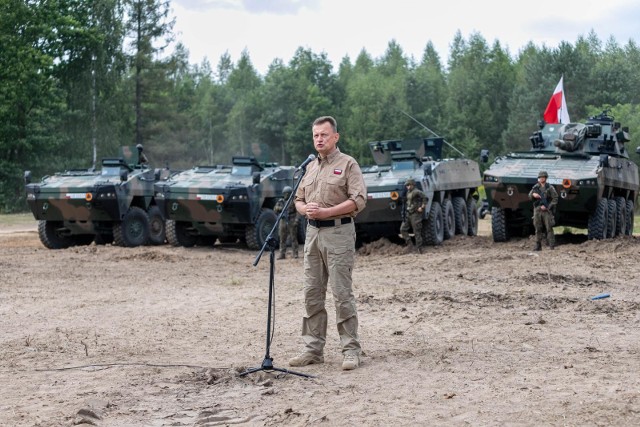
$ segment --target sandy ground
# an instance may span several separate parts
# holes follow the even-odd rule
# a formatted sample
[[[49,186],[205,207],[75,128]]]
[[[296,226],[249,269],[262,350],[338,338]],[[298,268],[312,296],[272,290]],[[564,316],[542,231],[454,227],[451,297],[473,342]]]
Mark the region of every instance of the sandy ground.
[[[332,308],[324,364],[295,369],[316,378],[261,371],[241,377],[237,374],[261,365],[265,354],[270,261],[268,251],[254,268],[257,253],[232,244],[201,248],[87,246],[55,251],[42,247],[34,226],[5,228],[0,237],[0,426],[157,426],[278,425],[309,426],[482,425],[625,426],[640,425],[640,309],[639,277],[640,243],[637,237],[622,237],[603,242],[587,241],[581,236],[560,236],[556,251],[531,252],[532,240],[522,239],[499,244],[491,241],[487,219],[481,221],[482,236],[472,238],[459,236],[421,254],[405,254],[403,248],[381,240],[359,249],[354,276],[364,354],[359,370],[341,371],[341,357]],[[288,369],[287,360],[299,351],[302,308],[302,259],[277,261],[275,272],[274,336],[269,353],[276,368]],[[589,297],[608,292],[610,297],[593,301]]]

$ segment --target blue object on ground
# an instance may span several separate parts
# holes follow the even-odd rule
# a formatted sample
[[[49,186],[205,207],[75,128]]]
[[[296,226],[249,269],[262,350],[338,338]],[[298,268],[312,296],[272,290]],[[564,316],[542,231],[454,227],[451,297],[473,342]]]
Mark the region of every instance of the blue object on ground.
[[[596,295],[590,298],[592,300],[597,300],[606,298],[610,297],[610,294],[608,293],[602,293],[597,295]]]

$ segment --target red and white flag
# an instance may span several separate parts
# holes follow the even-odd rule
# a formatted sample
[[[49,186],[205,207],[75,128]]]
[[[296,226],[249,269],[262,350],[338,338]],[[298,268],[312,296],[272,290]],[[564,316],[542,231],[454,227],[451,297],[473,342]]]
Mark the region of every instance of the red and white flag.
[[[563,87],[563,76],[562,76],[554,91],[554,92],[544,112],[544,121],[549,124],[558,123],[567,124],[565,123],[570,123],[570,120]]]

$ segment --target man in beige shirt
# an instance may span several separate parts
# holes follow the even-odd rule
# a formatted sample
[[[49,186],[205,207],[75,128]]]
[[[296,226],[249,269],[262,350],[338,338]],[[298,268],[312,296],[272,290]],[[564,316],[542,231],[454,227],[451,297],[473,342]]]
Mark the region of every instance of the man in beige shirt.
[[[303,352],[289,361],[290,366],[301,366],[324,362],[323,352],[326,340],[327,316],[325,305],[327,288],[330,284],[335,304],[337,327],[341,342],[343,357],[342,369],[351,370],[359,367],[361,350],[358,334],[358,321],[355,298],[352,289],[352,271],[354,262],[356,237],[354,219],[357,213],[364,209],[367,197],[365,184],[359,165],[351,156],[341,153],[337,146],[339,138],[336,120],[328,115],[315,120],[312,126],[314,146],[320,156],[309,164],[295,196],[295,206],[299,213],[306,217],[307,223],[304,251],[304,287],[305,313],[303,317],[302,336],[305,346]]]

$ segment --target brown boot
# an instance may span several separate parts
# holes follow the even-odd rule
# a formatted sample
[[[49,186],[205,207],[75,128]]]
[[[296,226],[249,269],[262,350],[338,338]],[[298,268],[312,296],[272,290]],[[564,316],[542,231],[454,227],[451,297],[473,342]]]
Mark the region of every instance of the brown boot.
[[[299,257],[298,252],[294,252],[293,257],[294,259],[298,259]]]
[[[535,245],[534,251],[541,251],[541,242],[536,242],[536,247]]]
[[[281,252],[277,258],[279,260],[285,259],[286,257],[285,253],[283,252]]]

